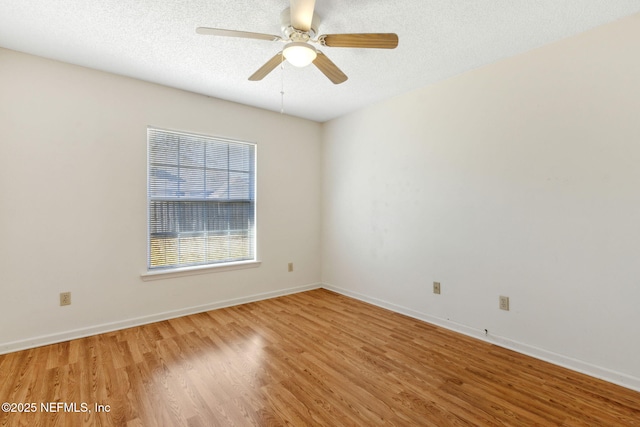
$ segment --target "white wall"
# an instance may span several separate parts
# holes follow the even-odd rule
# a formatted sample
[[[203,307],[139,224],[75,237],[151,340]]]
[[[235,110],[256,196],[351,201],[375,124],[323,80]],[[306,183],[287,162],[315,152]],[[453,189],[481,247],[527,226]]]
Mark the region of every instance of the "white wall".
[[[323,282],[330,288],[482,338],[485,327],[490,333],[485,339],[635,388],[640,390],[640,54],[640,14],[607,26],[395,98],[325,124],[323,139]],[[510,296],[511,310],[507,312],[498,309],[498,295]],[[442,295],[432,294],[432,281],[442,281]]]
[[[320,278],[320,127],[317,123],[27,55],[0,48],[0,352],[187,312],[195,307],[211,307],[271,296],[318,285]],[[256,142],[258,147],[258,250],[262,265],[257,268],[145,282],[139,275],[146,270],[146,133],[147,125]],[[60,307],[57,294],[63,291],[72,291],[72,306]],[[307,135],[302,140],[291,140],[287,135]],[[287,273],[287,262],[294,262],[294,273]]]

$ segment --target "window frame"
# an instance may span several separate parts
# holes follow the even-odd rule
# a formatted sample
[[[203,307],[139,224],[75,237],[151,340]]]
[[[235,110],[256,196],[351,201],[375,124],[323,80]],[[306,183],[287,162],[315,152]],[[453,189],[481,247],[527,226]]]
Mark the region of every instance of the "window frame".
[[[146,160],[147,164],[146,183],[146,213],[147,217],[146,244],[147,249],[146,270],[141,276],[143,280],[149,280],[166,277],[177,277],[185,275],[200,274],[215,271],[225,271],[258,267],[261,263],[258,259],[257,177],[257,144],[252,142],[196,133],[161,128],[152,126],[147,126],[147,153]],[[179,265],[164,267],[152,267],[151,263],[152,255],[151,241],[152,237],[152,227],[151,206],[154,199],[151,194],[152,168],[151,150],[152,132],[158,132],[199,139],[226,144],[251,146],[253,151],[252,166],[252,171],[250,191],[253,197],[249,198],[253,205],[253,225],[249,232],[252,237],[252,258],[241,260],[233,260],[218,262],[213,261],[191,265]],[[221,200],[203,198],[199,201],[220,203]],[[233,202],[233,198],[226,200]],[[156,196],[156,200],[162,198]]]

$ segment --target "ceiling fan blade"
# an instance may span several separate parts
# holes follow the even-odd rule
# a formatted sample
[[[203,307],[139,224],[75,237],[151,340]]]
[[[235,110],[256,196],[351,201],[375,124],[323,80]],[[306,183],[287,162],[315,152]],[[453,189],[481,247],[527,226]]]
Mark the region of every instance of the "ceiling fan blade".
[[[398,45],[398,36],[393,33],[361,33],[357,34],[333,34],[321,35],[318,39],[321,45],[331,47],[371,48],[388,49],[395,49]]]
[[[244,38],[265,40],[274,41],[282,40],[280,36],[267,34],[232,30],[213,28],[199,27],[195,30],[198,34],[219,36]]]
[[[310,31],[312,23],[315,5],[315,0],[290,0],[291,25],[295,28],[302,31]]]
[[[340,84],[346,81],[349,78],[326,56],[322,52],[318,51],[317,56],[313,63],[321,72],[335,84]]]
[[[253,74],[249,78],[250,81],[257,81],[261,80],[269,74],[273,70],[279,65],[283,62],[284,58],[282,52],[279,52],[267,62]]]

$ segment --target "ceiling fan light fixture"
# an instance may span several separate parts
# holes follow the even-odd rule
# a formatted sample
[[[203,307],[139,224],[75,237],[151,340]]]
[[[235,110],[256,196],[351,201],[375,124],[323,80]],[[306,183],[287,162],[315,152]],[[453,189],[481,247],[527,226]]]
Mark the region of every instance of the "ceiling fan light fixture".
[[[304,67],[312,63],[316,59],[317,55],[315,48],[304,42],[291,42],[286,45],[283,51],[284,56],[288,62],[297,67]]]

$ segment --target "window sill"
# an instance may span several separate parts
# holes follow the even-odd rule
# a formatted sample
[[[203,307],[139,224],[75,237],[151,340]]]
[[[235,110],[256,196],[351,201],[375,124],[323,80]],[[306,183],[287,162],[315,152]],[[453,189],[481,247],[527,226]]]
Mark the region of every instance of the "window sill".
[[[241,261],[243,262],[228,263],[217,265],[209,265],[178,268],[166,270],[153,270],[145,272],[140,275],[143,281],[157,280],[164,279],[217,272],[229,271],[243,269],[260,267],[262,261]]]

